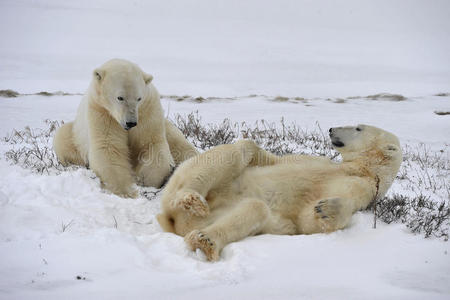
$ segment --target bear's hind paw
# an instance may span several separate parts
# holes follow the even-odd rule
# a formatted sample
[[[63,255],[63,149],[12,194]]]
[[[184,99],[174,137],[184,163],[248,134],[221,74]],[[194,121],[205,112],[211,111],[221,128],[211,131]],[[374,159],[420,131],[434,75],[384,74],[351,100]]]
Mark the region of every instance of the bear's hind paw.
[[[218,250],[215,242],[211,239],[204,233],[198,230],[195,230],[185,236],[185,241],[189,247],[193,251],[199,249],[203,251],[209,261],[217,261],[219,258],[219,250]]]
[[[174,199],[171,204],[173,208],[179,208],[184,210],[196,216],[203,217],[207,216],[209,213],[209,207],[207,202],[203,196],[196,192],[192,191],[183,192],[180,196],[178,194]]]

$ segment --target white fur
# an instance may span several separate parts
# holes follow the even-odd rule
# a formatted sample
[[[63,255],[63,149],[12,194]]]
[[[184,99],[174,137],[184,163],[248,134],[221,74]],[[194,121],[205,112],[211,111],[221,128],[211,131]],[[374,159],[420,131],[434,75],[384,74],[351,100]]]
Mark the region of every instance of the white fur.
[[[343,163],[335,163],[326,158],[301,155],[290,155],[279,157],[266,152],[251,141],[240,141],[232,145],[220,145],[183,163],[174,174],[166,186],[162,199],[162,213],[158,216],[158,220],[163,229],[183,236],[191,249],[201,248],[210,260],[218,259],[220,251],[227,244],[251,235],[263,233],[280,234],[306,234],[335,231],[348,225],[351,217],[355,211],[366,208],[375,196],[383,197],[397,174],[402,158],[401,149],[397,138],[388,132],[371,126],[361,125],[355,127],[333,128],[330,132],[330,137],[343,157]]]
[[[94,71],[92,81],[80,104],[75,121],[64,125],[57,131],[54,141],[54,148],[59,160],[64,164],[76,164],[88,166],[98,175],[106,188],[119,195],[127,197],[136,197],[137,193],[133,186],[136,180],[145,186],[160,187],[171,172],[175,164],[197,154],[196,149],[189,143],[175,126],[165,119],[157,90],[150,82],[153,77],[143,72],[136,64],[123,60],[115,59],[109,61]]]

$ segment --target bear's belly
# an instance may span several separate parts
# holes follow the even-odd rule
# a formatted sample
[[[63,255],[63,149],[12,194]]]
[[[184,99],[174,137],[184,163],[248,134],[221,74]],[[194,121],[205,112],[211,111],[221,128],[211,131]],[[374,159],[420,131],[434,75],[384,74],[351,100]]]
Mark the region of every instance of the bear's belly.
[[[302,205],[304,201],[308,201],[309,195],[314,189],[315,183],[303,172],[294,167],[293,169],[284,165],[280,166],[257,167],[248,168],[234,181],[232,186],[234,193],[240,198],[253,198],[262,200],[273,210],[290,210],[294,206]]]

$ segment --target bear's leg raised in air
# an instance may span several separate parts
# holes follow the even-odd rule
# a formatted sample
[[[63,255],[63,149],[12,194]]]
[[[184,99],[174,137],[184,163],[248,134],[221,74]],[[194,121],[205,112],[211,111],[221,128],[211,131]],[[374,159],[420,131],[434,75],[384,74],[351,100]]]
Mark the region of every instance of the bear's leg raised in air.
[[[254,142],[246,140],[242,140],[230,145],[222,145],[218,146],[213,149],[192,158],[182,166],[187,172],[180,170],[173,176],[186,176],[178,181],[181,188],[175,193],[175,197],[171,201],[172,208],[179,207],[195,215],[202,216],[207,215],[208,211],[207,203],[205,199],[209,191],[221,185],[229,183],[240,175],[244,169],[250,165],[263,164],[270,164],[275,162],[275,156],[259,148]]]

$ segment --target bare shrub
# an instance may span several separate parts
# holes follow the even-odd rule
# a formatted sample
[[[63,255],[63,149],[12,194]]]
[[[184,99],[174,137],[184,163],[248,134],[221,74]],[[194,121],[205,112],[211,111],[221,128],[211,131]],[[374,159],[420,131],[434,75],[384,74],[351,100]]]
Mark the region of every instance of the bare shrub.
[[[407,99],[407,98],[402,95],[397,94],[383,93],[378,93],[380,94],[370,95],[365,97],[366,99],[375,100],[379,100],[396,101],[403,101]]]
[[[430,192],[440,197],[445,197],[450,198],[450,183],[447,178],[450,178],[450,154],[448,150],[444,149],[434,151],[424,144],[422,143],[412,147],[406,144],[403,148],[403,163],[399,173],[401,177],[399,177],[405,181],[405,187],[410,190],[416,193]]]
[[[51,96],[65,96],[82,95],[82,93],[70,93],[59,91],[53,92],[43,91],[35,93],[28,93],[22,94],[16,91],[8,89],[4,90],[0,90],[0,97],[11,98],[13,98],[21,96],[28,96],[33,95],[50,97]]]
[[[253,124],[233,122],[228,119],[224,119],[220,124],[203,124],[198,112],[194,112],[187,115],[188,116],[176,115],[174,123],[192,143],[197,147],[206,150],[214,146],[224,144],[231,143],[238,139],[244,138],[253,140],[263,148],[273,153],[280,155],[295,153],[302,154],[309,154],[325,156],[335,158],[339,155],[332,147],[328,138],[317,123],[315,130],[309,131],[301,128],[294,123],[287,125],[283,119],[278,123],[274,123],[263,120],[257,121]]]
[[[200,103],[217,100],[223,101],[224,100],[234,100],[237,98],[223,97],[206,97],[206,98],[199,96],[196,97],[187,95],[180,96],[176,95],[162,95],[160,96],[162,100],[166,99],[170,99],[178,101],[184,101]]]
[[[437,115],[450,115],[450,111],[435,111],[433,112]]]
[[[289,101],[290,98],[282,96],[276,96],[276,97],[272,99],[272,101],[279,102],[285,102]]]
[[[0,97],[11,98],[17,97],[19,94],[19,93],[13,90],[7,89],[5,90],[0,90]]]
[[[2,139],[5,142],[13,147],[5,153],[6,159],[11,162],[24,168],[29,169],[36,173],[43,174],[58,173],[66,169],[66,168],[59,163],[51,145],[51,140],[57,128],[61,126],[63,122],[44,120],[48,128],[42,129],[33,129],[27,126],[22,130],[14,130]]]
[[[352,100],[353,99],[362,99],[375,100],[394,101],[404,101],[408,99],[404,96],[399,94],[381,93],[378,93],[380,94],[376,94],[363,97],[361,96],[355,96],[347,97],[346,99]]]
[[[67,96],[80,95],[84,95],[81,93],[71,93],[60,91],[51,92],[45,91],[41,91],[41,92],[29,94],[22,94],[27,96],[30,95],[36,95],[49,97],[54,96]]]
[[[422,233],[427,238],[433,236],[447,240],[449,239],[450,216],[450,210],[449,203],[445,201],[437,203],[429,197],[422,194],[412,197],[406,195],[394,194],[392,196],[386,197],[377,201],[377,216],[386,223],[399,222],[404,223],[414,233]],[[372,205],[367,209],[372,209]]]
[[[208,149],[214,146],[230,143],[237,138],[236,124],[233,124],[229,119],[225,119],[219,124],[210,124],[204,125],[201,123],[201,119],[198,115],[198,111],[194,113],[191,113],[185,117],[178,115],[175,118],[175,124],[182,132],[193,143],[195,147],[203,149]]]

